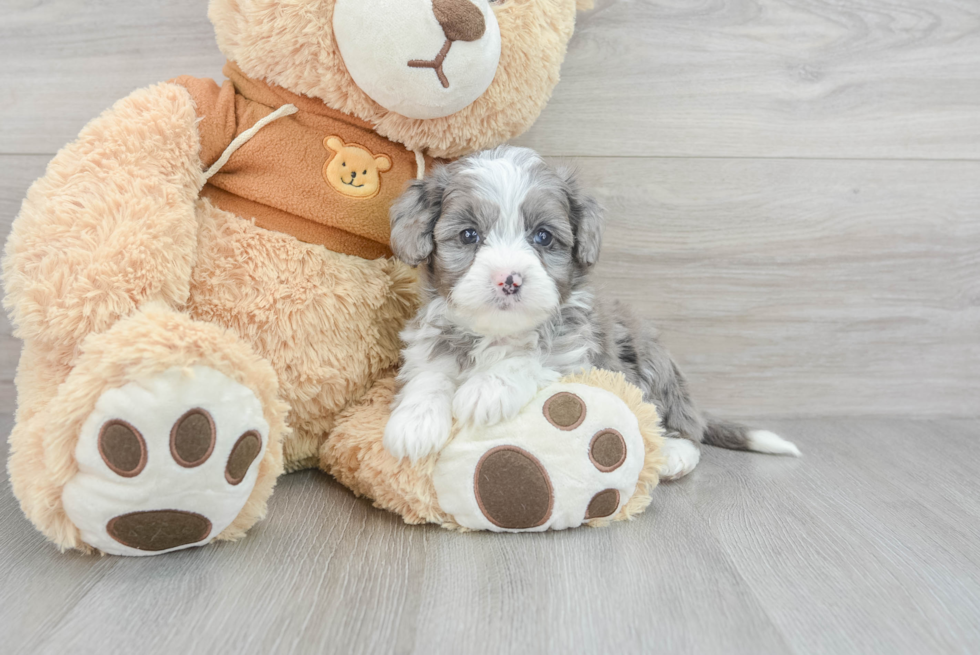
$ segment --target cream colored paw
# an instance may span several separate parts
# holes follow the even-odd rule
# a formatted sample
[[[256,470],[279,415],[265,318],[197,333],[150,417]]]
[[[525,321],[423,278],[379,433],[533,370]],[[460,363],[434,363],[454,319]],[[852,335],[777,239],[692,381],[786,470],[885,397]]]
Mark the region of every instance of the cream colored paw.
[[[471,529],[514,532],[572,528],[589,520],[613,517],[634,494],[645,456],[645,447],[636,417],[622,400],[608,391],[583,384],[553,384],[536,395],[513,419],[488,427],[467,426],[459,430],[451,442],[441,451],[433,476],[440,507],[460,525]]]
[[[255,484],[270,432],[260,403],[252,391],[215,370],[198,366],[188,369],[174,368],[154,377],[104,392],[85,422],[75,450],[78,472],[64,487],[62,498],[66,513],[80,531],[84,542],[106,553],[120,555],[152,555],[207,544],[231,524],[245,504]]]

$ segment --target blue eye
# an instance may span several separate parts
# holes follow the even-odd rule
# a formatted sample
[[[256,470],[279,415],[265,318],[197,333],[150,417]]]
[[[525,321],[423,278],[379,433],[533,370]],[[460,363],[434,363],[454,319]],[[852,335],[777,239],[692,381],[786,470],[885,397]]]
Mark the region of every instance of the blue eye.
[[[460,234],[460,238],[463,243],[469,245],[475,244],[479,242],[480,236],[478,232],[474,229],[464,229]]]
[[[545,247],[549,246],[553,241],[553,235],[549,231],[544,229],[540,229],[534,236],[534,244]]]

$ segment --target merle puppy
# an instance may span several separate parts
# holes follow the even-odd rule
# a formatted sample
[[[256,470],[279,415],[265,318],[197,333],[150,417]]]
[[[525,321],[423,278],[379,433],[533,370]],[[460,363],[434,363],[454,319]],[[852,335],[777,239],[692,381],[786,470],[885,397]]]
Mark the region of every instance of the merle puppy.
[[[691,400],[683,375],[652,331],[620,304],[596,293],[590,273],[600,254],[604,218],[596,201],[581,192],[569,171],[550,167],[532,150],[506,146],[460,159],[413,183],[391,209],[391,247],[398,258],[420,269],[424,304],[402,335],[405,345],[398,391],[383,440],[391,454],[416,460],[441,448],[450,438],[453,417],[462,422],[491,424],[514,417],[543,387],[566,375],[591,366],[621,372],[659,409],[666,432],[664,478],[677,478],[690,472],[700,460],[699,443],[760,452],[800,455],[796,447],[773,433],[705,419]]]

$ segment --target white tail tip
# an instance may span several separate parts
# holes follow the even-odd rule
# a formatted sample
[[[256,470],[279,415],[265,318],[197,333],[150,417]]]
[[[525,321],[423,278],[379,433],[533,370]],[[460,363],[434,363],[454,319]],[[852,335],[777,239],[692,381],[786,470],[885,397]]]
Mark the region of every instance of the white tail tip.
[[[801,458],[802,454],[797,446],[774,433],[766,430],[753,430],[748,433],[747,438],[748,449],[757,452],[781,455],[789,455]]]

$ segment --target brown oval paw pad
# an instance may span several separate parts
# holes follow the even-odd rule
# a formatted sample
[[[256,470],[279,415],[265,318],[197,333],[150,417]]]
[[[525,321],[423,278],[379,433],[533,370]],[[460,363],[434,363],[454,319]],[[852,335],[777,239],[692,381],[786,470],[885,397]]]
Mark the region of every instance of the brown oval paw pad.
[[[202,409],[192,409],[177,420],[171,430],[170,447],[171,453],[175,461],[181,466],[188,468],[193,468],[201,465],[209,458],[215,447],[216,435],[214,421],[210,414]]]
[[[552,396],[544,403],[543,412],[546,419],[553,425],[561,430],[570,431],[580,426],[586,417],[586,406],[583,400],[574,394],[567,392],[561,392]]]
[[[546,471],[538,459],[526,451],[514,446],[500,446],[490,450],[482,456],[476,467],[474,482],[475,495],[480,508],[485,517],[496,526],[507,529],[527,529],[542,525],[550,518],[554,502],[553,488]]]
[[[199,514],[178,510],[155,510],[130,513],[112,518],[108,523],[106,528],[109,535],[120,544],[139,550],[156,552],[199,542],[207,538],[211,531],[212,525],[208,519]]]
[[[120,476],[128,478],[135,477],[145,468],[147,460],[147,450],[145,441],[139,431],[127,422],[120,420],[113,420],[105,423],[102,428],[98,440],[98,447],[102,459],[111,470]]]
[[[585,517],[587,519],[602,518],[610,516],[618,509],[620,500],[620,492],[615,489],[607,489],[598,493],[593,497],[588,506]]]
[[[261,449],[261,437],[256,431],[249,431],[242,435],[232,449],[226,466],[225,477],[230,484],[237,485],[242,482],[251,464],[258,455]]]
[[[594,466],[602,472],[610,472],[616,470],[625,462],[627,453],[626,443],[623,437],[618,431],[611,429],[605,429],[595,435],[590,444],[590,458]]]

